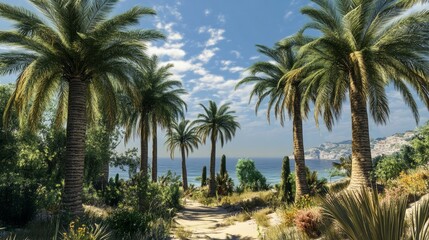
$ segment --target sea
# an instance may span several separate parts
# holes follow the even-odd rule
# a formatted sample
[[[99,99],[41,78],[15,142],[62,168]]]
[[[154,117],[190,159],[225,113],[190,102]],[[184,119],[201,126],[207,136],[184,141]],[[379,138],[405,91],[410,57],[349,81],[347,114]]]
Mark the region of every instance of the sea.
[[[255,163],[256,168],[265,176],[269,184],[274,185],[280,182],[282,158],[251,158]],[[200,181],[196,179],[201,176],[203,167],[207,166],[207,175],[209,175],[209,164],[210,160],[209,157],[203,158],[191,158],[193,157],[187,159],[187,163],[188,183],[196,186],[200,186]],[[326,178],[330,182],[341,179],[341,177],[329,177],[329,170],[332,169],[332,163],[339,161],[329,160],[306,160],[306,166],[312,171],[317,171],[319,178]],[[166,174],[169,170],[177,175],[181,175],[181,159],[159,158],[158,161],[158,176]],[[235,186],[237,186],[239,182],[237,177],[235,168],[239,158],[227,158],[226,165],[229,176],[233,179]],[[117,167],[111,167],[109,173],[110,177],[114,177],[117,173],[121,179],[129,179],[129,175],[127,170],[124,171]],[[220,158],[216,160],[216,172],[219,173]],[[292,173],[294,170],[294,160],[291,159],[290,163]]]

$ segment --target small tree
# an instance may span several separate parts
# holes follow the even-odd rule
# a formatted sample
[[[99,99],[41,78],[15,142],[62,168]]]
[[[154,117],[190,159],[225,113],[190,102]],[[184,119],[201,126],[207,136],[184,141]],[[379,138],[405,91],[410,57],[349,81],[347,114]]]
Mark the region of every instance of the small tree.
[[[221,159],[220,172],[220,176],[223,177],[224,177],[227,172],[226,167],[226,156],[224,155],[222,155]]]
[[[237,177],[238,177],[240,183],[240,187],[244,190],[248,190],[255,191],[265,190],[269,187],[266,182],[266,178],[257,170],[253,160],[249,159],[239,159],[236,168]]]
[[[203,187],[207,185],[207,169],[205,165],[202,170],[201,185],[201,187]]]
[[[292,186],[290,180],[290,172],[291,174],[290,165],[290,161],[288,155],[283,158],[282,170],[281,177],[280,194],[280,198],[282,202],[287,202],[289,203],[293,201]]]

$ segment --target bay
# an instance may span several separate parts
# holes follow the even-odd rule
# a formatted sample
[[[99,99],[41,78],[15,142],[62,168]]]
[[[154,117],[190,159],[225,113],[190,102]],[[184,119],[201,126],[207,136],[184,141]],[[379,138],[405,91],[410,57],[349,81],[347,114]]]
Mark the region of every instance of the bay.
[[[280,182],[282,159],[280,158],[251,158],[254,160],[256,168],[267,178],[267,182],[272,185],[276,184]],[[209,176],[209,157],[204,158],[191,158],[187,159],[188,182],[196,186],[200,186],[200,181],[195,180],[201,176],[203,166],[207,166],[207,173]],[[339,161],[325,160],[306,160],[306,166],[312,171],[317,171],[319,178],[325,178],[329,181],[334,181],[342,178],[338,177],[329,178],[329,171],[332,167],[332,163]],[[158,176],[166,174],[168,170],[181,176],[181,160],[177,158],[173,160],[169,158],[158,158]],[[239,182],[236,175],[235,167],[239,158],[227,158],[227,170],[229,175],[233,180],[236,187]],[[109,173],[110,177],[114,177],[117,173],[123,179],[129,179],[128,171],[123,171],[120,169],[115,167],[111,167]],[[219,173],[220,158],[216,160],[216,172]],[[294,170],[294,160],[290,160],[292,173]]]

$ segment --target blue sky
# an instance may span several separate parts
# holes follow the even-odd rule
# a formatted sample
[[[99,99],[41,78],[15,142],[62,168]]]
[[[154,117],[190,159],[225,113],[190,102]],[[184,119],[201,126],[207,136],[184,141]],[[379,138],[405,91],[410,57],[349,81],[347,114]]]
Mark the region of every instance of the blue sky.
[[[286,122],[283,128],[273,119],[270,126],[266,119],[266,106],[262,106],[257,117],[254,112],[254,102],[248,103],[249,93],[252,86],[244,86],[234,92],[235,84],[246,75],[246,68],[256,61],[263,60],[256,51],[255,44],[271,46],[277,41],[294,33],[308,20],[299,13],[299,9],[310,2],[306,0],[279,1],[275,0],[220,0],[216,1],[184,0],[180,1],[154,0],[148,1],[122,0],[113,12],[118,13],[137,5],[156,9],[158,14],[154,17],[148,17],[142,20],[139,27],[157,29],[168,35],[167,40],[148,44],[148,54],[158,54],[164,63],[174,63],[174,78],[181,80],[189,94],[184,97],[188,104],[187,118],[194,119],[202,110],[198,103],[207,104],[208,100],[214,100],[219,103],[231,102],[242,128],[237,131],[236,137],[223,148],[218,147],[218,155],[224,154],[236,157],[281,157],[285,155],[292,155],[292,122]],[[327,141],[333,142],[351,139],[350,105],[345,104],[342,118],[330,133],[322,125],[317,129],[312,115],[304,124],[305,148],[316,146]],[[416,128],[416,124],[409,109],[405,106],[399,93],[390,89],[388,94],[391,110],[390,121],[384,126],[370,125],[371,138],[381,137]],[[190,156],[197,157],[209,156],[210,150],[209,146],[202,146]],[[159,156],[169,156],[163,144],[165,139],[162,132],[159,137]],[[429,119],[428,110],[419,102],[421,118],[421,124]],[[32,9],[24,0],[5,1]],[[15,76],[0,77],[0,83],[13,82]],[[0,29],[10,29],[10,24],[0,19]],[[139,147],[139,138],[136,139],[124,147]],[[0,45],[0,50],[5,48]]]

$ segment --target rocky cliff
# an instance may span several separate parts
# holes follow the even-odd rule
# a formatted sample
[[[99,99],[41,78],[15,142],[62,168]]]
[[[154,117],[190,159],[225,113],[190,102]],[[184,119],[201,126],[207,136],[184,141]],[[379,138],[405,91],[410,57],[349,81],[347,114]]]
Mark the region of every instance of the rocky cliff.
[[[305,153],[305,158],[309,160],[311,159],[326,160],[337,160],[341,157],[346,157],[351,154],[351,140],[334,143],[330,143],[330,142],[322,144],[318,147],[310,148]],[[416,133],[413,131],[408,131],[404,133],[398,133],[388,137],[383,138],[379,138],[371,140],[372,158],[383,154],[388,155],[392,154],[400,150],[401,147],[409,142]]]

